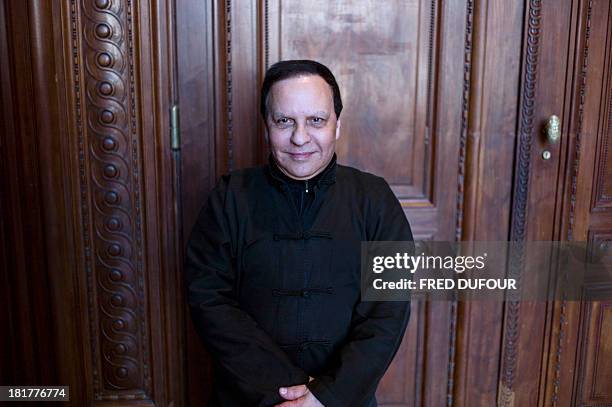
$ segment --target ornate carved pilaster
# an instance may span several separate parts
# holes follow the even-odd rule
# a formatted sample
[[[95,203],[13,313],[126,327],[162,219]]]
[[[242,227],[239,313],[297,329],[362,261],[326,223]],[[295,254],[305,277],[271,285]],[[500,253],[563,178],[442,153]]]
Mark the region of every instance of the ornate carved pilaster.
[[[71,36],[74,113],[77,128],[81,220],[87,292],[87,311],[89,323],[90,354],[83,356],[91,359],[94,400],[126,400],[150,398],[151,390],[149,331],[147,313],[146,285],[143,263],[143,235],[141,191],[143,187],[140,171],[142,157],[140,148],[142,135],[139,130],[138,82],[135,69],[135,43],[133,29],[134,6],[130,0],[72,0],[70,10],[72,30]]]

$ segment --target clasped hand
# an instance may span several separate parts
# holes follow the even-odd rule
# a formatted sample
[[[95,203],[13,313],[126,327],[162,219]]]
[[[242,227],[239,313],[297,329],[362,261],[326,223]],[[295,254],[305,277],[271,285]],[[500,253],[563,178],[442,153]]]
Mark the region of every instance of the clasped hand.
[[[279,393],[286,401],[280,404],[278,404],[274,407],[325,407],[309,390],[307,386],[304,384],[288,387],[282,387],[279,389]],[[311,381],[315,378],[309,377],[309,381]]]

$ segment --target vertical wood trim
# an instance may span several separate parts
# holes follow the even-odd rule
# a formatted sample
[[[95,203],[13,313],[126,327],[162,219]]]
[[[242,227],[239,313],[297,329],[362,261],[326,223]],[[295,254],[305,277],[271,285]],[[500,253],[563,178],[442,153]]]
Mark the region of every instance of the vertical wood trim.
[[[525,241],[525,227],[530,166],[530,162],[538,68],[541,9],[541,0],[530,0],[526,12],[526,25],[527,37],[525,43],[523,77],[521,93],[520,118],[517,159],[512,212],[511,241]],[[506,305],[504,320],[503,341],[500,375],[500,385],[498,391],[498,404],[505,406],[513,405],[514,393],[514,384],[517,359],[520,316],[520,301],[509,300]],[[514,257],[509,266],[509,275],[519,279],[523,260],[521,255]]]
[[[570,201],[568,230],[567,235],[567,240],[574,241],[574,230],[577,189],[577,182],[580,166],[581,141],[583,134],[584,108],[586,97],[586,90],[588,63],[589,43],[591,27],[591,20],[593,1],[589,0],[587,8],[587,13],[584,32],[583,55],[580,74],[580,86],[578,94],[579,100],[577,128],[571,167],[572,169],[572,175]]]
[[[458,172],[457,193],[457,207],[455,227],[455,240],[460,242],[463,238],[464,210],[464,203],[466,199],[464,195],[466,180],[466,160],[468,160],[467,153],[467,137],[470,109],[470,101],[472,66],[472,62],[474,59],[473,38],[474,4],[474,0],[466,0],[464,47],[464,69],[462,99],[461,127],[459,146]],[[458,301],[454,300],[450,303],[449,350],[449,354],[446,398],[447,405],[451,406],[455,404],[455,380],[457,361],[457,330],[459,323],[459,306]]]
[[[468,199],[464,195],[467,173],[466,171],[467,147],[468,142],[467,137],[470,112],[470,95],[471,85],[472,63],[474,58],[472,45],[473,39],[474,0],[467,0],[466,5],[466,22],[464,52],[464,71],[462,101],[461,129],[459,147],[459,156],[457,205],[457,209],[455,231],[455,240],[459,241],[464,239],[463,234],[463,225],[464,201]]]
[[[213,49],[211,62],[213,75],[212,94],[214,101],[212,108],[214,112],[214,127],[215,131],[214,142],[214,149],[211,157],[215,163],[215,172],[212,184],[222,175],[230,169],[228,145],[226,139],[228,120],[228,84],[231,79],[228,75],[227,64],[228,51],[227,50],[228,42],[227,37],[232,33],[227,30],[228,25],[225,0],[213,0],[210,5],[210,27],[208,31],[210,36]]]
[[[280,57],[281,46],[280,42],[281,24],[281,0],[265,0],[263,12],[263,18],[264,34],[262,39],[264,52],[263,51],[262,72],[262,80],[266,69],[272,64],[278,61]]]
[[[72,72],[74,84],[74,114],[77,128],[80,201],[84,267],[86,275],[86,291],[94,401],[151,399],[151,384],[150,329],[147,314],[148,300],[146,294],[147,287],[144,280],[142,200],[140,134],[138,125],[140,112],[136,94],[140,89],[137,74],[134,68],[135,48],[139,46],[134,39],[132,1],[100,0],[93,2],[71,0],[70,13],[72,32]]]
[[[440,154],[433,139],[433,135],[437,134],[436,119],[438,116],[437,106],[438,87],[438,79],[440,70],[438,64],[442,51],[442,47],[440,42],[441,20],[441,9],[442,4],[436,0],[431,0],[429,15],[429,32],[427,50],[427,69],[425,127],[424,152],[424,157],[430,158],[424,160],[423,177],[423,184],[422,188],[423,194],[427,201],[431,202],[435,202],[434,192],[435,184],[434,177],[435,173],[436,154]],[[415,159],[414,164],[418,164]]]
[[[166,360],[179,352],[165,341],[163,334],[174,317],[175,286],[160,288],[161,270],[173,275],[175,263],[161,268],[162,256],[166,261],[173,256],[160,247],[162,229],[173,244],[176,230],[169,220],[174,209],[158,209],[165,196],[158,192],[163,189],[159,175],[169,155],[159,151],[164,148],[164,117],[170,85],[166,72],[165,16],[160,16],[169,0],[74,0],[63,2],[34,1],[1,5],[1,52],[11,54],[5,60],[10,69],[3,73],[2,100],[11,100],[10,106],[2,107],[2,117],[8,115],[15,127],[7,137],[11,143],[11,162],[1,162],[18,176],[1,190],[12,189],[10,204],[25,202],[10,209],[15,263],[12,274],[20,286],[12,285],[19,293],[12,305],[17,321],[24,312],[37,319],[20,322],[13,352],[28,356],[26,375],[13,384],[67,384],[74,390],[71,399],[78,405],[135,403],[141,405],[168,404],[165,378],[178,368]],[[12,12],[11,22],[5,25],[4,10]]]
[[[6,372],[10,381],[15,384],[26,382],[42,383],[49,378],[48,372],[56,362],[56,355],[50,354],[54,339],[40,336],[39,332],[51,331],[49,322],[52,316],[48,306],[50,298],[47,290],[46,249],[43,237],[38,231],[42,228],[42,204],[39,191],[40,183],[40,171],[37,160],[38,146],[36,111],[32,101],[36,99],[33,67],[30,61],[37,53],[36,44],[31,43],[37,39],[32,31],[32,10],[24,4],[4,1],[0,6],[0,30],[1,84],[2,134],[0,138],[0,168],[7,171],[2,173],[1,190],[3,234],[2,244],[7,256],[7,262],[0,265],[3,283],[8,283],[1,292],[7,296],[1,301],[8,306],[3,312],[9,333],[1,342],[7,341],[11,371]]]
[[[228,160],[227,167],[228,165],[227,171],[232,171],[234,168],[234,156],[233,123],[233,84],[232,49],[232,0],[225,0],[225,50],[226,54],[225,67],[225,76],[226,80],[225,87],[226,95],[225,99],[226,103],[226,137]]]
[[[580,168],[581,144],[583,132],[586,95],[589,48],[593,0],[577,0],[575,8],[576,31],[574,52],[570,54],[574,65],[574,79],[570,93],[570,115],[576,124],[574,138],[569,138],[566,175],[564,183],[570,193],[562,197],[563,207],[559,220],[560,224],[559,239],[574,240],[575,211],[578,188],[577,181]],[[578,356],[573,352],[566,352],[576,346],[580,353],[584,319],[582,304],[567,301],[565,290],[560,293],[561,301],[557,301],[552,308],[552,316],[550,326],[550,345],[544,359],[546,369],[541,376],[543,383],[541,387],[543,393],[540,398],[545,403],[556,406],[572,399],[576,402],[577,393],[575,380],[576,372],[568,374],[569,366],[574,367]],[[569,129],[574,128],[571,123]],[[570,129],[570,135],[574,132]]]
[[[535,101],[537,81],[541,10],[541,0],[530,0],[527,12],[527,37],[525,47],[525,57],[520,112],[520,124],[518,153],[517,174],[514,191],[512,217],[511,241],[525,241],[525,227],[530,166],[530,159],[532,139]]]
[[[612,135],[612,54],[609,46],[606,53],[606,61],[604,65],[606,74],[603,84],[602,101],[600,115],[602,128],[598,132],[598,141],[596,151],[597,166],[594,174],[597,180],[594,186],[594,191],[591,195],[591,202],[590,211],[595,212],[605,211],[609,212],[612,207],[612,195],[607,195],[606,187],[612,185],[611,181],[606,178],[606,170],[609,165],[610,147],[610,138]],[[608,46],[612,40],[612,33],[610,29],[612,22],[612,5],[608,11],[608,18],[606,30],[606,42]]]
[[[577,180],[580,164],[580,144],[582,136],[584,115],[584,107],[586,96],[586,87],[588,64],[589,43],[591,26],[591,21],[593,1],[589,0],[587,8],[584,36],[583,55],[580,74],[580,82],[578,116],[578,122],[574,147],[574,154],[571,165],[572,171],[572,180],[567,240],[573,240],[573,229],[577,187]],[[559,310],[558,323],[555,341],[554,352],[554,374],[552,382],[552,405],[556,406],[559,399],[559,393],[562,371],[562,365],[565,337],[567,334],[565,331],[567,323],[568,311],[567,293],[564,290],[561,295],[562,299],[558,308]],[[563,277],[567,278],[566,272]],[[567,286],[564,283],[562,287]]]

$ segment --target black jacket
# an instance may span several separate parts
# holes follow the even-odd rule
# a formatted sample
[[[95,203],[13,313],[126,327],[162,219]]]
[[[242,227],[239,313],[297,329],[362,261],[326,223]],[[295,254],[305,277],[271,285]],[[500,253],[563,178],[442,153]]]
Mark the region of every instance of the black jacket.
[[[210,406],[272,406],[283,401],[277,388],[307,383],[309,375],[316,379],[306,384],[310,390],[326,407],[345,406],[376,406],[375,390],[398,349],[408,321],[410,306],[409,302],[360,302],[360,241],[389,241],[412,240],[411,230],[399,203],[384,179],[352,168],[336,164],[335,159],[308,188],[303,197],[307,202],[301,215],[292,196],[291,187],[274,165],[236,171],[222,178],[212,192],[195,225],[188,247],[185,268],[192,319],[199,335],[213,356],[215,369],[215,380]]]

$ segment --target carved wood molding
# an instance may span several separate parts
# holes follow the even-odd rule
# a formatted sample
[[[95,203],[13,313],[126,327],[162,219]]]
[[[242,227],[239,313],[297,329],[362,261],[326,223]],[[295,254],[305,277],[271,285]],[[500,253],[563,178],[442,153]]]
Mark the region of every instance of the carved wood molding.
[[[441,4],[436,0],[431,0],[430,7],[429,23],[428,44],[427,78],[426,113],[425,125],[426,131],[424,141],[425,147],[424,152],[424,156],[430,158],[429,162],[435,159],[432,147],[433,141],[431,140],[435,125],[434,122],[437,115],[435,96],[436,92],[433,86],[437,87],[437,80],[439,68],[436,66],[439,58],[438,51],[435,44],[439,42],[438,32],[440,25],[441,14],[439,10]],[[431,178],[434,176],[432,162],[425,164],[423,185],[431,185]],[[430,186],[423,188],[424,193],[415,198],[426,199],[429,204],[433,203],[433,191]]]
[[[525,59],[523,71],[522,92],[520,111],[520,126],[518,142],[518,163],[516,169],[512,215],[511,240],[523,242],[525,238],[525,228],[530,166],[530,162],[538,68],[541,10],[541,0],[529,0],[527,14],[527,32],[525,48]],[[498,392],[499,404],[503,406],[512,405],[513,401],[514,384],[518,350],[517,347],[520,334],[520,301],[507,301],[506,309],[500,378],[500,388]],[[520,272],[524,260],[520,254],[509,265],[509,275],[517,280],[520,286]]]
[[[575,141],[574,152],[571,165],[572,171],[572,177],[570,201],[569,215],[568,234],[567,239],[571,241],[574,237],[573,234],[574,230],[577,184],[580,166],[580,161],[581,141],[583,134],[584,112],[584,108],[586,97],[587,69],[588,67],[589,42],[591,27],[591,20],[593,1],[589,0],[585,25],[583,48],[583,58],[581,66],[580,79],[580,87],[578,95],[579,99],[577,128]]]
[[[598,172],[597,193],[596,197],[597,201],[594,209],[599,210],[608,210],[612,205],[612,195],[607,194],[606,188],[610,182],[606,172],[607,166],[610,165],[609,158],[610,139],[612,136],[612,87],[608,91],[608,102],[607,104],[608,114],[606,118],[607,122],[606,131],[602,136]],[[612,61],[608,68],[608,72],[612,72]]]
[[[234,169],[233,148],[233,86],[232,79],[233,81],[232,58],[232,0],[225,0],[225,50],[226,62],[225,67],[226,71],[225,73],[226,81],[225,85],[226,97],[226,133],[227,141],[228,163],[227,171]]]
[[[270,27],[269,22],[270,18],[269,14],[269,0],[264,0],[263,9],[263,27],[264,25],[263,43],[264,51],[263,56],[264,72],[262,72],[262,76],[269,67],[270,61],[270,49],[269,45]]]
[[[587,8],[583,45],[583,55],[580,74],[580,87],[578,95],[579,99],[577,131],[574,146],[574,154],[571,165],[572,171],[572,179],[570,201],[568,232],[568,240],[573,240],[573,234],[574,218],[577,194],[577,182],[580,165],[580,160],[581,142],[583,130],[584,116],[584,108],[586,97],[587,72],[588,68],[589,43],[591,28],[591,21],[593,1],[589,0]],[[552,390],[551,399],[554,406],[559,400],[559,394],[562,372],[562,359],[564,348],[563,344],[566,334],[567,317],[568,305],[565,292],[563,292],[560,308],[560,314],[558,320],[558,332],[555,343],[554,364],[554,374],[552,382]]]
[[[606,92],[607,102],[604,98],[603,102],[607,108],[606,123],[602,130],[599,150],[599,161],[596,174],[597,180],[595,187],[595,193],[592,211],[609,211],[612,206],[612,183],[609,176],[611,164],[609,160],[611,155],[609,151],[612,137],[612,58],[609,54],[607,57],[607,87]],[[611,26],[608,23],[606,34],[609,38]]]
[[[530,157],[531,151],[537,78],[541,12],[541,0],[529,0],[527,37],[521,105],[520,116],[519,149],[516,181],[514,191],[511,240],[516,241],[525,241],[525,227],[530,167]]]
[[[464,70],[462,94],[462,105],[461,128],[459,148],[457,194],[455,233],[455,239],[459,242],[462,238],[462,233],[464,202],[465,174],[467,147],[467,140],[470,100],[472,61],[473,59],[472,52],[474,9],[474,4],[473,0],[467,0],[466,5],[466,12],[464,52]],[[449,332],[449,352],[447,382],[447,398],[449,405],[453,405],[455,384],[454,380],[456,361],[457,343],[458,303],[454,299],[450,305]]]
[[[608,338],[608,334],[605,330],[607,320],[612,313],[612,303],[608,301],[585,301],[580,316],[582,322],[579,335],[582,339],[578,351],[578,363],[575,376],[575,386],[574,405],[582,407],[592,407],[609,406],[611,397],[608,385],[605,381],[607,370],[606,358],[601,356],[605,353],[605,342]],[[585,297],[600,296],[605,289],[609,293],[609,289],[596,288],[586,288]],[[609,233],[608,238],[612,237]]]
[[[74,115],[77,127],[81,222],[87,287],[87,303],[94,400],[122,400],[149,399],[151,392],[151,361],[149,347],[149,326],[146,312],[147,306],[143,261],[142,189],[140,139],[138,124],[139,109],[136,93],[138,87],[134,64],[135,43],[133,29],[133,3],[129,0],[71,0],[70,15],[72,30],[72,78],[74,85]]]
[[[466,9],[466,23],[464,53],[464,71],[462,101],[462,109],[459,157],[457,196],[457,208],[455,232],[455,237],[458,242],[462,239],[462,229],[463,219],[466,166],[467,140],[470,99],[472,55],[473,19],[474,7],[473,0],[467,0]]]

